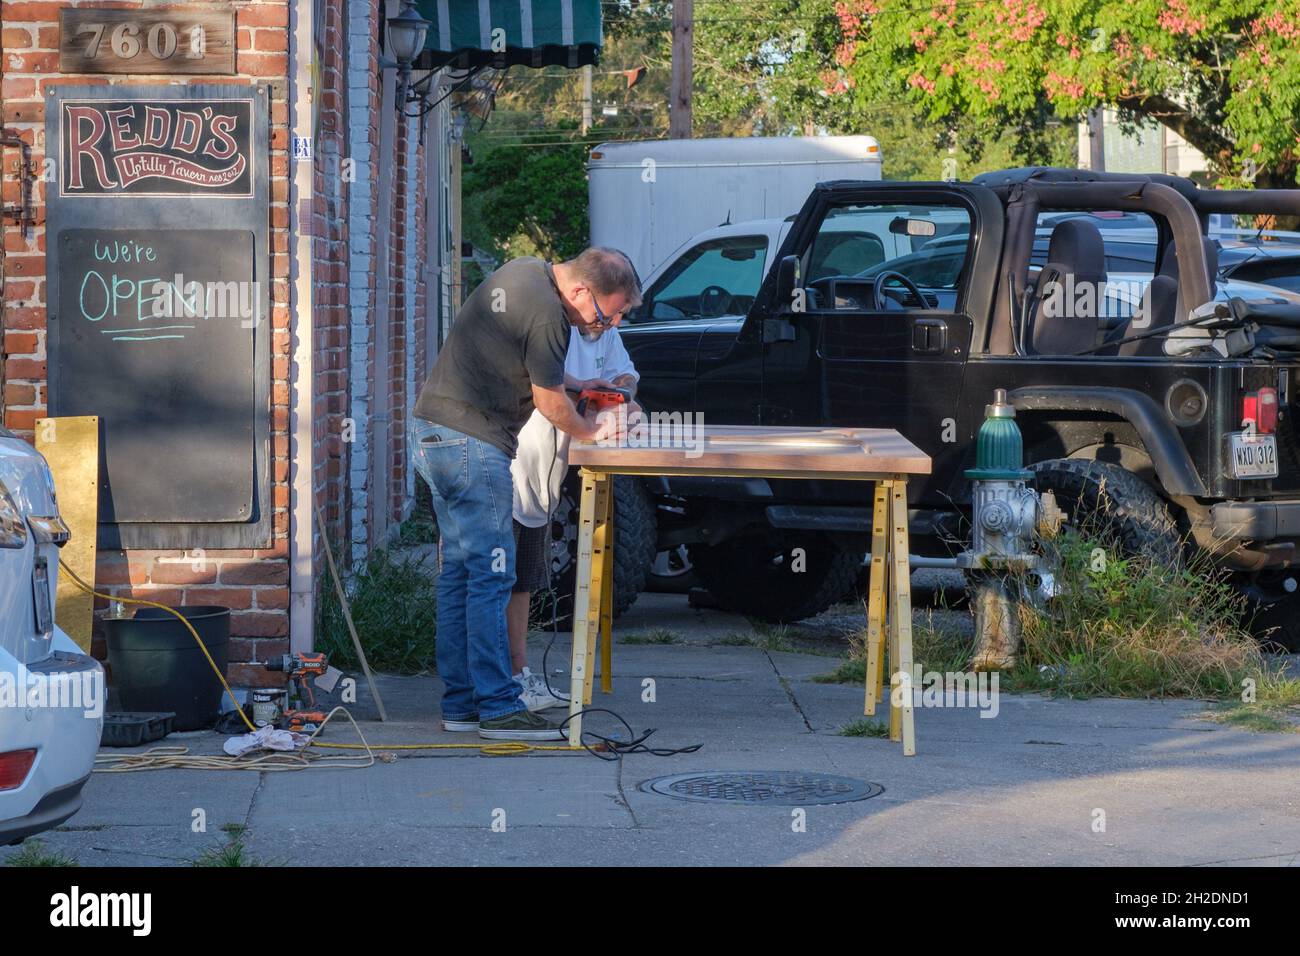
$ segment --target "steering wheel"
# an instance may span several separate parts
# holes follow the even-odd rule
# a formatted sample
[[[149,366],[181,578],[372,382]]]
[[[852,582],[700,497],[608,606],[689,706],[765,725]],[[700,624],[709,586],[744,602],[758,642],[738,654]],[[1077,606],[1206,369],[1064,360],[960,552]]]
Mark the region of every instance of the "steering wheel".
[[[702,316],[715,317],[723,315],[732,298],[727,289],[717,285],[710,285],[701,290],[698,297],[699,308]]]
[[[902,273],[894,270],[885,270],[875,274],[872,294],[874,311],[885,311],[887,307],[884,289],[887,282],[897,280],[916,300],[919,308],[924,309],[929,307],[926,300],[915,283]],[[887,300],[897,302],[901,305],[906,304],[897,300]]]

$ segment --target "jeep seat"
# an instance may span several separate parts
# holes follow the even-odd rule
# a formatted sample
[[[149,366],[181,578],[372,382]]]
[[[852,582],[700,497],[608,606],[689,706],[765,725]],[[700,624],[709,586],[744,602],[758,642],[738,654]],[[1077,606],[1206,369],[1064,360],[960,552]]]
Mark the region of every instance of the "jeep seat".
[[[1084,219],[1067,219],[1053,228],[1048,247],[1048,261],[1039,274],[1031,307],[1032,322],[1030,344],[1034,353],[1059,355],[1075,353],[1095,346],[1107,278],[1104,243],[1098,227]],[[1091,284],[1098,314],[1093,316],[1075,316],[1070,291],[1084,288]],[[1062,288],[1062,298],[1057,302],[1064,308],[1045,308],[1053,282]]]
[[[1186,315],[1180,290],[1179,269],[1174,242],[1170,241],[1165,247],[1159,272],[1152,280],[1146,295],[1145,305],[1150,315],[1150,323],[1141,327],[1136,326],[1132,320],[1128,322],[1119,337],[1124,338],[1137,333],[1170,326]],[[1165,337],[1158,335],[1151,336],[1121,345],[1117,353],[1122,356],[1164,356]],[[1218,250],[1214,240],[1202,238],[1210,276],[1210,288],[1214,292],[1218,266]]]

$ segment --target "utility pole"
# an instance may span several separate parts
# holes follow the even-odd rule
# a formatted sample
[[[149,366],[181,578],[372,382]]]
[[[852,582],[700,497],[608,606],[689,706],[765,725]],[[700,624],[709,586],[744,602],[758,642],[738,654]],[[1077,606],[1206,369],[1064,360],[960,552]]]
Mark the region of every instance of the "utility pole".
[[[692,133],[693,37],[693,0],[673,0],[672,60],[669,137],[675,139],[691,138]]]
[[[1096,171],[1105,171],[1104,128],[1104,112],[1102,108],[1094,108],[1087,113],[1087,127],[1089,139],[1089,169]]]
[[[582,67],[582,115],[581,132],[585,137],[592,125],[592,66],[588,64]]]

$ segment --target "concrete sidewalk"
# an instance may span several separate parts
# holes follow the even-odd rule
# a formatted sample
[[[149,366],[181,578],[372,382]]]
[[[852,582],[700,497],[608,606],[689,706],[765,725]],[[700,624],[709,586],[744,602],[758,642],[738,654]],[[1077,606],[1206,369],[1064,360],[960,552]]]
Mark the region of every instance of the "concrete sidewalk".
[[[585,753],[492,757],[458,751],[428,752],[363,769],[272,773],[179,771],[95,775],[87,787],[85,806],[67,825],[42,837],[46,847],[74,857],[83,865],[184,865],[226,840],[222,824],[245,825],[244,844],[253,861],[307,865],[588,865],[839,864],[1300,865],[1300,734],[1256,734],[1197,719],[1202,702],[1072,701],[1002,694],[997,718],[984,720],[975,709],[917,709],[918,756],[907,758],[887,739],[839,736],[838,730],[861,717],[862,688],[811,680],[833,669],[844,646],[836,628],[855,625],[852,611],[780,633],[755,632],[742,617],[688,609],[682,595],[644,595],[615,629],[613,696],[596,695],[595,705],[614,709],[638,730],[658,728],[649,743],[663,748],[703,743],[699,753],[661,758],[642,754],[607,763]],[[806,829],[799,832],[790,806],[693,803],[637,789],[647,778],[690,771],[777,771],[833,773],[880,784],[882,794],[856,803],[804,807]],[[435,721],[440,684],[435,677],[382,677],[381,689],[391,720],[381,726],[365,696],[353,710],[372,744],[433,741],[464,744],[466,735],[443,734]],[[569,644],[562,634],[548,661],[554,687],[566,694]],[[197,752],[218,753],[222,738],[207,733],[168,738]],[[332,742],[353,742],[352,728],[338,721],[326,731]],[[191,831],[196,809],[206,815],[207,832]],[[644,679],[653,679],[654,703],[643,702]],[[532,648],[534,669],[541,666],[541,643]]]

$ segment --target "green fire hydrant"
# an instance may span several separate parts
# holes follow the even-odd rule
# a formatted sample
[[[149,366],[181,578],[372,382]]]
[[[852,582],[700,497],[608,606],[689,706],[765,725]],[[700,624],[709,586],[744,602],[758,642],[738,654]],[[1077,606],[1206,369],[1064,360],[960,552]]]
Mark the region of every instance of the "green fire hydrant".
[[[1028,485],[1034,473],[1024,467],[1023,439],[1005,389],[996,389],[993,402],[985,408],[985,418],[977,437],[975,466],[964,473],[972,482],[971,549],[958,556],[957,565],[966,571],[971,586],[976,624],[977,644],[971,667],[976,671],[1000,669],[1014,664],[1020,641],[1018,604],[1028,590],[1051,594],[1052,582],[1036,545],[1038,534],[1055,533],[1062,517],[1050,492],[1042,497]],[[1037,580],[1036,588],[1026,589],[1026,580]]]

